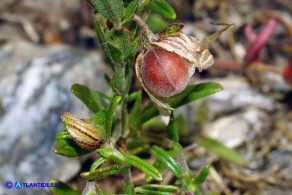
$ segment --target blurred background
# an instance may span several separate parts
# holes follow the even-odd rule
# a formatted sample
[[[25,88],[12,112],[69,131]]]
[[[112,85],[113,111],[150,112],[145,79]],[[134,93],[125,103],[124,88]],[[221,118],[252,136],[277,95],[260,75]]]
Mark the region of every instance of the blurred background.
[[[183,32],[201,39],[223,28],[217,23],[234,23],[235,27],[222,35],[219,40],[211,44],[210,49],[215,58],[215,64],[209,69],[200,73],[195,73],[192,83],[211,81],[219,82],[225,88],[221,92],[183,107],[175,113],[180,125],[181,135],[189,167],[196,172],[207,163],[211,165],[208,179],[202,186],[202,193],[233,194],[292,194],[292,90],[292,0],[260,0],[262,1],[242,0],[168,0],[177,13],[177,20],[167,22],[153,13],[147,21],[154,31],[161,30],[156,26],[179,22],[185,23]],[[5,181],[40,182],[48,182],[52,179],[59,179],[82,191],[86,182],[79,177],[79,173],[86,170],[96,156],[88,155],[81,158],[65,158],[53,153],[54,139],[55,133],[64,128],[60,119],[60,112],[69,111],[83,117],[90,116],[89,110],[70,93],[71,84],[78,83],[106,92],[106,86],[103,77],[104,73],[111,73],[95,34],[92,22],[93,10],[82,0],[1,0],[0,5],[0,194],[49,194],[46,189],[40,188],[13,190],[4,188]],[[239,153],[248,163],[248,167],[242,167],[221,159],[212,152],[196,144],[192,138],[193,134],[203,134],[218,140]],[[113,194],[119,187],[113,177],[103,182]],[[164,131],[155,121],[145,126],[145,128],[156,128],[160,131]],[[133,175],[134,182],[138,182],[142,179]]]

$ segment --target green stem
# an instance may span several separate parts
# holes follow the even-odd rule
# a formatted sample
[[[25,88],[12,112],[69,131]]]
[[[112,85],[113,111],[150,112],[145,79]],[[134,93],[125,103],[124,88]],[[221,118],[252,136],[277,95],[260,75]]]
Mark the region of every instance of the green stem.
[[[167,131],[170,139],[176,142],[179,142],[179,135],[178,130],[174,116],[173,112],[171,112],[170,119],[170,123],[167,127]]]
[[[125,171],[123,173],[124,180],[123,181],[123,193],[126,194],[135,194],[134,189],[134,185],[133,185],[131,173],[131,169],[130,168]]]
[[[153,34],[149,27],[148,26],[138,15],[134,14],[133,17],[133,19],[138,25],[142,30],[142,33],[145,40],[145,43],[143,44],[147,44],[158,38],[157,35]]]
[[[187,178],[189,175],[189,167],[188,167],[183,151],[184,153],[183,149],[179,143],[176,144],[178,145],[174,148],[177,150],[178,164],[179,164],[183,171],[182,184],[182,189],[183,191],[187,191],[188,189],[188,183]]]

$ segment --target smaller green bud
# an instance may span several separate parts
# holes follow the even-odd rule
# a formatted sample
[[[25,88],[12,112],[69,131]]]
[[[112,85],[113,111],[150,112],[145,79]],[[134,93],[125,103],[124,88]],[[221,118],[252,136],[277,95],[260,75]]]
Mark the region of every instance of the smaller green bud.
[[[106,133],[103,127],[89,122],[84,119],[79,118],[76,116],[67,112],[63,112],[65,113],[61,113],[61,118],[64,123],[65,128],[75,142],[80,146],[85,149],[89,150],[93,150],[98,148],[103,144],[105,139],[106,139]]]

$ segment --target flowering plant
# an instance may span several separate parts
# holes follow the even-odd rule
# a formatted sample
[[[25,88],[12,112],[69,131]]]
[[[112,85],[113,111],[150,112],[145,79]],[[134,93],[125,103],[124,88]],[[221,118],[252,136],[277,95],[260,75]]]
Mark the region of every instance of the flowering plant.
[[[220,91],[222,87],[216,83],[210,82],[193,85],[187,85],[196,68],[200,71],[212,65],[213,59],[208,47],[211,42],[218,38],[220,34],[232,25],[228,25],[220,31],[200,41],[195,38],[186,35],[181,31],[183,24],[176,24],[168,26],[161,32],[157,34],[153,34],[145,22],[151,11],[156,13],[168,19],[174,19],[176,15],[172,7],[164,0],[141,1],[137,0],[86,0],[95,9],[94,23],[97,36],[108,59],[110,66],[114,72],[113,77],[106,77],[111,93],[110,95],[94,90],[79,84],[74,84],[71,89],[72,93],[80,99],[93,113],[92,117],[88,119],[82,119],[70,113],[62,113],[61,117],[66,129],[56,134],[56,144],[53,150],[58,154],[69,157],[75,157],[95,152],[99,156],[93,163],[88,171],[81,173],[82,178],[89,180],[83,192],[85,194],[103,193],[103,189],[99,184],[99,179],[118,174],[122,176],[122,188],[120,193],[127,194],[176,194],[180,193],[191,194],[199,194],[199,186],[208,176],[208,165],[202,167],[201,171],[194,173],[188,168],[183,152],[183,148],[179,142],[179,129],[174,118],[173,109]],[[167,126],[168,137],[141,131],[143,124],[160,113],[164,122]],[[133,75],[133,67],[136,63],[136,76],[152,101],[142,107],[142,94],[140,90],[130,92]],[[164,177],[162,170],[165,168],[169,169],[175,179],[175,183],[167,184],[160,184]],[[134,184],[131,173],[138,170],[145,175],[145,181],[142,185]],[[78,193],[63,183],[61,188],[51,188],[52,194],[69,193]],[[157,160],[151,163],[140,154],[145,151]],[[136,53],[138,49],[138,42],[143,39],[143,50],[136,59]]]

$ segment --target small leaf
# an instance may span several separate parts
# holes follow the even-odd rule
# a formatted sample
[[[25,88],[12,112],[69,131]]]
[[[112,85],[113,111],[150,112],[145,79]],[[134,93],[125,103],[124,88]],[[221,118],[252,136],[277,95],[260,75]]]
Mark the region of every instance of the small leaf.
[[[204,147],[210,151],[214,153],[220,157],[220,158],[224,159],[241,166],[246,166],[247,163],[246,162],[236,151],[227,147],[223,144],[216,140],[203,136],[199,136],[195,138],[196,143]]]
[[[121,96],[115,96],[112,101],[107,113],[107,117],[105,125],[105,129],[106,131],[107,137],[110,137],[111,133],[111,131],[113,120],[115,113],[116,108],[120,102],[121,102],[122,98]]]
[[[89,117],[88,121],[97,125],[105,126],[103,125],[105,125],[107,112],[106,110],[102,110],[98,112],[90,118]]]
[[[211,82],[206,82],[204,83],[203,83],[195,85],[190,85],[182,92],[170,98],[169,102],[172,107],[176,108],[180,106],[191,102],[198,99],[211,95],[223,89],[221,85],[217,83]]]
[[[173,194],[177,194],[179,193],[179,189],[175,186],[169,185],[151,184],[149,184],[135,188],[135,192],[138,193],[140,193],[144,195],[169,195],[175,193]]]
[[[198,185],[204,182],[206,179],[208,175],[209,171],[209,166],[207,165],[208,166],[204,166],[196,177],[193,182],[194,184]]]
[[[150,190],[159,191],[165,192],[169,192],[178,193],[179,191],[179,189],[175,186],[171,185],[167,185],[153,184],[148,184],[138,187],[139,188]]]
[[[147,6],[147,7],[164,17],[168,19],[174,19],[176,18],[176,14],[172,7],[164,0],[152,0]]]
[[[171,195],[171,193],[169,192],[163,192],[152,190],[142,189],[138,189],[134,191],[137,191],[135,192],[143,195]]]
[[[131,19],[137,8],[139,4],[140,0],[133,0],[127,7],[125,10],[125,15],[123,19],[123,23],[125,23],[131,20]]]
[[[183,27],[184,25],[181,23],[175,23],[177,24],[172,24],[166,27],[163,31],[159,33],[161,36],[169,36],[175,34],[180,31]]]
[[[124,16],[124,11],[123,1],[121,0],[93,0],[93,4],[96,10],[97,10],[106,18],[111,22],[114,23],[118,23]]]
[[[128,166],[111,165],[109,166],[104,168],[100,168],[96,170],[88,172],[84,172],[80,174],[84,179],[93,180],[104,177],[118,173],[125,170],[129,168]]]
[[[105,33],[105,31],[108,32],[108,30],[105,23],[104,19],[101,14],[97,13],[94,16],[94,26],[99,42],[100,42],[103,49],[106,54],[107,57],[110,62],[110,66],[111,65],[115,64],[115,62],[112,56],[111,55],[111,50],[109,48],[107,44],[107,37]]]
[[[102,156],[106,158],[111,159],[120,164],[124,162],[125,161],[125,157],[116,149],[111,145],[105,144],[100,147],[102,148],[97,149],[96,152]]]
[[[119,31],[115,31],[113,32],[111,31],[107,33],[106,37],[108,47],[110,50],[110,54],[112,57],[116,62],[116,64],[121,64],[125,63],[126,59],[127,61],[129,57],[130,56],[135,54],[138,43],[138,37],[137,37],[133,39],[131,31],[124,28],[123,30]]]
[[[58,132],[55,137],[56,140],[68,139],[72,139],[69,133],[65,130],[62,130]]]
[[[110,56],[113,61],[113,63],[117,63],[123,61],[123,60],[122,52],[119,47],[116,47],[118,46],[113,43],[109,42],[104,44],[108,45],[107,46],[109,53],[107,53],[107,56]]]
[[[108,96],[107,96],[101,92],[95,91],[94,91],[83,85],[79,84],[74,84],[71,88],[71,92],[83,102],[91,111],[95,113],[99,111],[105,107],[106,105],[104,100],[108,98]]]
[[[171,156],[166,152],[162,149],[157,146],[152,146],[150,150],[150,153],[154,156],[159,160],[165,164],[169,169],[176,177],[181,178],[183,172],[181,168]]]
[[[154,32],[159,32],[163,30],[163,29],[167,27],[168,24],[160,15],[156,14],[150,14],[148,17],[146,22],[150,29]]]
[[[176,108],[193,101],[213,94],[221,90],[222,90],[222,86],[220,84],[212,82],[205,82],[207,83],[203,83],[195,85],[189,85],[185,90],[169,99],[169,103],[172,108]],[[150,119],[158,115],[159,114],[158,110],[154,107],[152,103],[149,103],[140,113],[139,117],[137,119],[137,124],[139,125],[144,123]]]
[[[138,157],[133,155],[127,155],[126,158],[126,162],[135,167],[141,170],[147,174],[148,174],[156,180],[160,181],[162,180],[162,176],[158,170],[152,165]]]
[[[129,95],[128,100],[128,102],[130,102],[134,100],[134,104],[130,113],[129,118],[129,122],[132,124],[134,124],[139,114],[141,108],[142,100],[142,95],[141,91],[136,91]]]
[[[58,139],[53,149],[54,152],[60,155],[70,157],[74,157],[84,155],[89,153],[93,151],[86,150],[80,147],[76,142],[71,139]]]
[[[109,159],[103,157],[99,157],[98,159],[93,162],[90,168],[90,171],[94,171],[95,170],[101,165]]]
[[[49,187],[49,189],[52,195],[71,194],[69,195],[80,195],[80,192],[77,191],[71,188],[71,187],[64,183],[60,181],[56,180],[52,180],[48,183],[53,184],[54,187]]]

